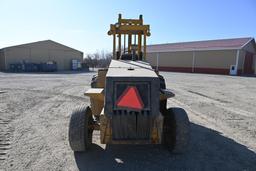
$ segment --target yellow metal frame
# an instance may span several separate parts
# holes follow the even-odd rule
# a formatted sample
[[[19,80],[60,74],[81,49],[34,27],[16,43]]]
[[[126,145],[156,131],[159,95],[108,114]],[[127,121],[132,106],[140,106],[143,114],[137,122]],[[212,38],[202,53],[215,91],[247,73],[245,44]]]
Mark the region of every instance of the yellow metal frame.
[[[99,129],[100,133],[101,143],[106,144],[106,143],[111,144],[143,144],[148,143],[161,144],[163,119],[162,115],[158,115],[158,117],[154,119],[151,136],[151,141],[145,141],[141,140],[133,141],[134,140],[128,141],[129,140],[123,141],[116,141],[112,139],[112,134],[111,119],[105,116],[104,109],[104,94],[107,69],[100,69],[97,76],[95,80],[95,86],[85,92],[85,95],[90,97],[91,107],[93,115],[99,117],[100,123],[99,128],[93,127]],[[124,38],[124,44],[123,49],[128,51],[130,54],[134,45],[136,48],[136,53],[139,55],[143,48],[143,59],[145,60],[146,56],[146,37],[150,35],[150,29],[149,25],[143,25],[142,15],[140,15],[139,19],[122,19],[121,14],[119,14],[119,18],[117,23],[110,25],[110,29],[108,33],[109,35],[113,35],[113,55],[114,59],[120,59],[122,47],[122,35]],[[167,90],[161,90],[160,100],[165,100],[175,95]],[[116,42],[118,45],[117,50],[120,56],[117,56],[116,49]],[[126,37],[128,37],[127,41],[128,43],[127,49],[125,45],[126,43]],[[136,44],[131,44],[135,40]],[[142,41],[144,46],[142,48]],[[118,40],[115,39],[118,38]]]
[[[150,26],[148,25],[144,25],[143,22],[143,16],[141,15],[140,14],[139,19],[123,19],[121,14],[119,14],[118,22],[115,24],[111,24],[110,26],[110,30],[108,31],[108,35],[113,35],[113,58],[116,59],[120,59],[122,52],[121,53],[122,47],[122,37],[124,37],[124,42],[123,46],[124,54],[126,49],[127,49],[129,55],[132,51],[132,47],[135,47],[136,53],[139,57],[142,51],[142,42],[143,42],[143,60],[146,60],[146,37],[151,35],[150,32]],[[126,48],[126,35],[128,38],[128,45]],[[118,48],[116,48],[116,40],[118,37]],[[133,45],[132,41],[133,42],[135,43]],[[143,41],[142,41],[142,37],[143,37]]]

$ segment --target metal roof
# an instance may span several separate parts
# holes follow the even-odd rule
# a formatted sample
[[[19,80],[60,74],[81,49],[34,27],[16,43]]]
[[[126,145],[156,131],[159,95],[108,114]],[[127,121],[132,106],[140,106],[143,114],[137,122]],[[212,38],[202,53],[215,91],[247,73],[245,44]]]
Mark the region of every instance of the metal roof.
[[[59,46],[61,46],[68,49],[80,52],[80,53],[84,53],[83,52],[78,50],[62,44],[54,41],[52,40],[44,40],[40,41],[28,43],[17,45],[6,47],[5,47],[1,49],[0,50],[12,48],[17,47],[17,48],[25,46],[26,48],[26,46],[29,47],[30,45],[44,43],[51,43],[55,44]]]
[[[148,53],[153,52],[166,52],[185,51],[189,51],[216,50],[236,49],[240,49],[242,48],[248,43],[254,39],[250,37],[245,37],[247,38],[238,38],[228,39],[210,40],[200,41],[188,42],[172,43],[162,44],[148,45],[147,47],[147,51]]]

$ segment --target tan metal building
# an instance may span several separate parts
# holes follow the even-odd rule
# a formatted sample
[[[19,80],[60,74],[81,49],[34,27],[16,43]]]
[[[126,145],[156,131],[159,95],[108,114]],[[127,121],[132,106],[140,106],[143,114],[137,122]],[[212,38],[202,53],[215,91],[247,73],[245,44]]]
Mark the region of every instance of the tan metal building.
[[[61,44],[51,40],[46,40],[44,41],[40,41],[32,43],[25,44],[14,46],[8,47],[1,49],[0,50],[0,69],[1,71],[5,71],[9,70],[9,68],[10,64],[15,63],[25,62],[36,63],[46,62],[51,61],[55,61],[57,64],[58,70],[70,70],[71,68],[71,60],[75,59],[81,61],[82,63],[83,57],[83,52],[77,50]]]
[[[190,42],[163,44],[151,45],[147,46],[147,61],[151,63],[151,65],[163,71],[169,71],[202,73],[223,74],[239,75],[242,74],[251,74],[256,73],[256,46],[254,38],[237,38],[233,39],[229,39],[213,40]]]

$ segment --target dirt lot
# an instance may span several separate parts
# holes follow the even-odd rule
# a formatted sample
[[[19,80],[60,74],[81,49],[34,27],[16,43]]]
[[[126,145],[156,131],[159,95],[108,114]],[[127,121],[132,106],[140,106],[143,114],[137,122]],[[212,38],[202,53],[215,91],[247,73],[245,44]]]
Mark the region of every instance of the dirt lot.
[[[199,74],[167,73],[162,73],[166,79],[168,87],[174,90],[176,97],[168,102],[168,106],[182,106],[187,110],[191,123],[191,140],[189,151],[183,155],[173,155],[160,146],[103,145],[99,144],[99,132],[94,133],[94,144],[92,150],[87,153],[73,153],[69,147],[67,136],[70,113],[76,106],[84,103],[89,104],[89,99],[83,96],[83,92],[88,89],[91,77],[95,73],[86,73],[74,74],[70,73],[48,74],[22,74],[0,73],[0,94],[0,170],[99,170],[256,170],[256,78],[248,77],[237,77]]]

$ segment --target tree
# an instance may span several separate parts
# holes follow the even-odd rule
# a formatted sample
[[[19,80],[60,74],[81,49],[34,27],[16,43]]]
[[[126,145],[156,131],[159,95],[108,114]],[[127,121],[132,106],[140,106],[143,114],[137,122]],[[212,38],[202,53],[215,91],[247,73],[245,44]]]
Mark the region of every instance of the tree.
[[[84,63],[86,63],[89,67],[94,69],[95,68],[104,68],[108,67],[112,58],[112,53],[106,52],[103,50],[101,52],[97,51],[95,53],[91,54],[87,54],[85,58],[84,59]]]

